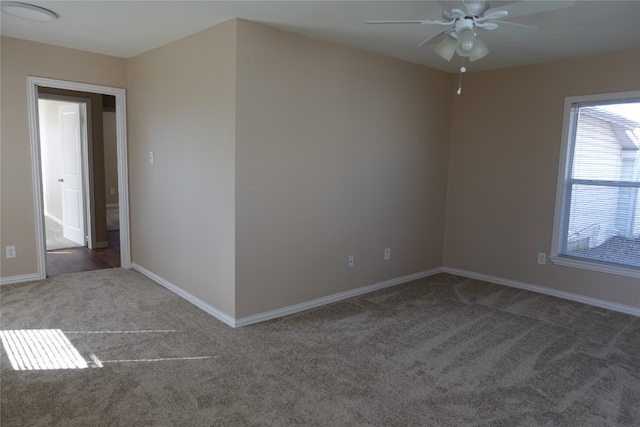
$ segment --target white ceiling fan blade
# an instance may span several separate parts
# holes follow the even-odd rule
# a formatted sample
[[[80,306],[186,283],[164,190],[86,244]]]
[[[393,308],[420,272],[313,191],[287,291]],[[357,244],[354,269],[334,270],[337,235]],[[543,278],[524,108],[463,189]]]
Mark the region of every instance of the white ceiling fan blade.
[[[464,1],[460,0],[449,1],[443,0],[441,1],[437,1],[437,3],[439,3],[443,10],[450,11],[454,9],[458,9],[464,11],[465,14],[469,12],[466,5]]]
[[[436,44],[446,37],[448,37],[450,32],[449,30],[445,30],[419,44],[419,47],[432,45]]]
[[[484,16],[491,15],[499,11],[507,11],[509,19],[522,16],[540,13],[574,6],[575,1],[545,1],[523,0],[507,5],[487,10],[484,14]]]
[[[505,36],[517,38],[524,38],[532,35],[537,32],[538,28],[536,27],[502,21],[494,21],[493,23],[499,24],[496,29],[490,30],[493,33]]]
[[[509,15],[508,11],[504,10],[496,10],[496,11],[489,13],[485,13],[483,16],[476,19],[477,22],[480,22],[488,20],[496,20],[504,18],[508,16]]]
[[[451,22],[448,22],[436,20],[403,20],[401,21],[368,21],[367,24],[415,24],[436,25],[451,25]]]
[[[476,22],[476,27],[486,30],[493,30],[497,28],[498,28],[498,24],[494,22],[480,23]]]

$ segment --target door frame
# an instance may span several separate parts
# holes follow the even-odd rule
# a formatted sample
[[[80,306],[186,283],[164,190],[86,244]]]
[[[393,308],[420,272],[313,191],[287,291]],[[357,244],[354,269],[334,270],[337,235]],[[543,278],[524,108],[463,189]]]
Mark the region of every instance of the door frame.
[[[81,123],[81,151],[83,204],[84,226],[84,245],[91,249],[97,248],[94,234],[95,222],[94,210],[95,208],[94,195],[91,190],[93,187],[93,170],[92,163],[88,160],[93,158],[93,153],[91,135],[91,110],[92,106],[91,99],[87,98],[43,93],[38,95],[38,100],[44,100],[66,102],[80,105]],[[40,131],[38,135],[40,139]]]
[[[126,96],[125,89],[46,78],[27,76],[28,113],[32,168],[32,179],[34,200],[38,273],[39,279],[46,279],[46,249],[42,179],[40,152],[40,139],[38,111],[38,87],[46,87],[94,93],[114,96],[116,104],[116,130],[118,181],[120,233],[120,259],[122,268],[131,268],[128,180],[128,169],[126,127]]]

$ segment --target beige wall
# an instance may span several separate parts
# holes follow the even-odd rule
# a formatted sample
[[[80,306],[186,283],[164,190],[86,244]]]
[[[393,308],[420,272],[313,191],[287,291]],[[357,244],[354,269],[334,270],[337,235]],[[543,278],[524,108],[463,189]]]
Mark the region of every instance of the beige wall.
[[[116,113],[109,111],[103,111],[103,129],[104,151],[105,190],[105,198],[106,204],[118,204],[118,174],[117,151],[116,124]],[[115,194],[111,194],[110,189],[115,189]]]
[[[2,278],[37,273],[36,239],[27,104],[26,76],[34,76],[116,87],[127,87],[126,60],[118,58],[21,40],[2,36],[0,43],[1,73],[0,154],[0,217],[1,221],[0,238],[0,247],[4,256],[4,247],[8,245],[16,245],[17,258],[8,260],[0,256],[0,274]]]
[[[239,20],[238,31],[236,174],[236,314],[238,318],[302,302],[442,266],[442,255],[451,104],[453,76],[417,65]],[[383,261],[383,251],[388,246],[393,251],[391,260]],[[347,256],[355,255],[355,267],[347,269]]]
[[[235,21],[229,21],[181,40],[143,54],[129,60],[128,116],[132,261],[145,268],[230,316],[235,316],[235,271],[235,209],[234,194],[235,152]],[[149,164],[149,152],[154,152],[155,164]]]
[[[637,279],[554,265],[551,261],[544,265],[537,265],[537,252],[550,253],[562,126],[564,98],[570,96],[636,90],[640,89],[640,51],[630,51],[582,59],[495,71],[469,74],[463,79],[464,93],[454,100],[451,140],[447,220],[444,266],[523,282],[640,308],[640,283]]]

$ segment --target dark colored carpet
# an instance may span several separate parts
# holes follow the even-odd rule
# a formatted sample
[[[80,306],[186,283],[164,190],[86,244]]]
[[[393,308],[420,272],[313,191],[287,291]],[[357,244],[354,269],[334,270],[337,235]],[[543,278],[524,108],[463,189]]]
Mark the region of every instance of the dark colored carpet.
[[[68,339],[85,369],[14,370],[4,343],[1,362],[1,426],[377,426],[640,426],[640,318],[538,294],[445,274],[437,275],[284,318],[233,330],[133,270],[112,269],[58,276],[39,282],[1,287],[1,332],[9,337],[9,330],[58,330],[57,334]],[[40,358],[56,358],[54,350]]]

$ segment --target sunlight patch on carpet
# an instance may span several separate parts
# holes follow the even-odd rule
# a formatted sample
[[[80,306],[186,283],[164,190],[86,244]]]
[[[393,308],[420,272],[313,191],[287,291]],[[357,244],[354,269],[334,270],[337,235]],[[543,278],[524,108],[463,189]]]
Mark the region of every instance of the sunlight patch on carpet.
[[[61,329],[29,329],[27,330],[0,330],[0,337],[5,351],[14,370],[45,370],[70,369],[103,368],[105,363],[127,363],[204,360],[217,358],[217,356],[198,356],[125,359],[101,360],[94,352],[89,355],[90,360],[86,361]],[[71,331],[66,334],[122,334],[145,333],[164,333],[185,332],[177,330],[152,330],[130,331]]]
[[[0,331],[0,338],[14,370],[42,370],[65,369],[84,369],[89,367],[87,363],[63,332],[59,329],[36,329],[32,330],[8,330]]]

